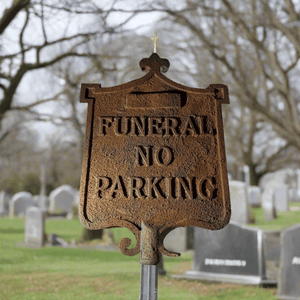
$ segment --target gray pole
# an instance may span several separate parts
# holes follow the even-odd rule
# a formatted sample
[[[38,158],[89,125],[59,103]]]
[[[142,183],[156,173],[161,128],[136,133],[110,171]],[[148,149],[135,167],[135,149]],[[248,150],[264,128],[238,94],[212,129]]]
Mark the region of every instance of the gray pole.
[[[157,292],[158,278],[157,265],[145,265],[141,264],[141,270],[140,291],[140,300],[157,300]]]

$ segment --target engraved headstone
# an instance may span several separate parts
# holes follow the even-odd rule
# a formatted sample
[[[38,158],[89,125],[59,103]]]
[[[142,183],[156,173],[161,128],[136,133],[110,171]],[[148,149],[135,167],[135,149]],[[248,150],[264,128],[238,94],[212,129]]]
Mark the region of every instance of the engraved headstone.
[[[11,198],[9,194],[7,192],[3,191],[1,191],[0,194],[0,216],[6,216],[8,214],[9,206],[9,202]]]
[[[120,240],[120,250],[127,255],[134,255],[141,252],[141,264],[158,264],[158,252],[173,256],[178,254],[169,252],[163,247],[162,242],[170,228],[196,226],[212,229],[222,229],[230,220],[230,205],[222,119],[221,104],[229,102],[227,86],[220,84],[212,84],[206,89],[191,88],[175,83],[163,75],[169,68],[169,62],[154,53],[148,58],[142,59],[140,63],[141,69],[149,72],[140,79],[115,87],[103,88],[98,84],[82,84],[80,101],[88,103],[88,109],[80,191],[79,215],[82,224],[89,229],[100,229],[112,227],[127,227],[133,232],[137,240],[136,248],[128,249],[129,239]]]
[[[193,248],[194,227],[193,227],[187,226],[189,227],[183,227],[177,228],[172,231],[165,237],[164,242],[164,246],[168,251],[175,252],[184,252],[188,250]]]
[[[276,219],[276,212],[274,194],[275,186],[276,186],[273,181],[272,183],[268,183],[265,188],[262,195],[262,206],[264,214],[264,219],[267,221],[272,221],[275,217]]]
[[[74,200],[74,189],[69,185],[63,185],[52,191],[49,196],[49,212],[52,213],[56,213],[60,214],[61,213],[68,213],[72,211],[72,208]]]
[[[25,221],[25,242],[27,246],[32,247],[42,247],[44,246],[44,242],[45,214],[40,208],[36,207],[31,207],[26,210]]]
[[[288,192],[289,190],[288,185],[284,184],[280,184],[276,186],[274,190],[274,199],[275,207],[276,211],[283,212],[287,212],[289,209],[289,196]]]
[[[249,186],[248,189],[248,193],[249,205],[253,207],[261,207],[261,200],[262,194],[261,196],[261,191],[260,187],[256,186]]]
[[[263,231],[259,229],[245,226],[231,221],[226,227],[218,231],[211,231],[199,228],[195,228],[195,251],[193,263],[193,271],[186,271],[185,278],[213,281],[217,281],[250,284],[262,284],[266,281],[262,249],[262,241]]]
[[[247,186],[244,182],[236,181],[230,181],[229,184],[230,191],[231,205],[231,221],[234,221],[243,224],[248,224],[250,221],[250,207],[248,201],[248,197]]]
[[[33,197],[31,193],[27,192],[20,192],[13,195],[13,196],[9,204],[9,214],[12,218],[12,216],[17,216],[22,217],[25,215],[26,209],[32,206],[37,206],[36,202],[33,199]]]
[[[281,252],[280,267],[278,287],[278,293],[277,295],[278,299],[300,299],[300,225],[296,225],[287,229],[282,232],[281,239]]]

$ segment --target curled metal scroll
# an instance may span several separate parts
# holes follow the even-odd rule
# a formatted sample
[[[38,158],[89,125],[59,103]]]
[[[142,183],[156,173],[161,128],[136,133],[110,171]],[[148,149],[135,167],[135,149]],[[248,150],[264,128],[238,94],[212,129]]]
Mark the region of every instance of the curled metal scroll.
[[[164,239],[168,233],[169,233],[176,228],[171,227],[167,227],[167,225],[164,226],[160,228],[158,233],[159,239],[159,243],[158,248],[159,252],[163,254],[164,255],[172,257],[178,257],[182,254],[175,252],[171,252],[169,251],[165,248],[163,243]]]

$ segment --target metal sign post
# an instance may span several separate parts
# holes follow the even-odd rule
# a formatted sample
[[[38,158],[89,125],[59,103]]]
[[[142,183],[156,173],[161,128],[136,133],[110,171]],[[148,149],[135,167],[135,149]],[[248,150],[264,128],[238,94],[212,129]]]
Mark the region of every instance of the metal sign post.
[[[140,290],[140,300],[157,300],[157,296],[158,276],[157,265],[145,265],[141,264],[141,269]]]
[[[211,84],[205,89],[191,88],[174,82],[163,75],[171,65],[167,59],[160,58],[157,53],[152,53],[151,57],[140,60],[140,68],[148,73],[141,78],[115,87],[102,88],[100,84],[81,84],[80,102],[88,104],[88,108],[80,190],[79,213],[81,223],[87,228],[94,230],[117,227],[127,227],[136,237],[136,247],[129,249],[131,239],[123,238],[118,245],[122,253],[130,256],[141,253],[141,299],[157,299],[157,265],[159,261],[159,254],[175,257],[181,254],[171,252],[164,248],[163,240],[170,231],[179,227],[194,226],[214,230],[221,229],[229,223],[231,213],[225,151],[221,104],[229,104],[228,87],[222,84]]]

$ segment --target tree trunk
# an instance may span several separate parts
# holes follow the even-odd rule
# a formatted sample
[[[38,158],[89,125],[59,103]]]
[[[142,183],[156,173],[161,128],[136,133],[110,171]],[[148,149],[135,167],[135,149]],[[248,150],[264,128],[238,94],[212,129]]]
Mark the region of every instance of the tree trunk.
[[[256,165],[252,164],[249,165],[250,185],[253,186],[258,186],[260,178],[266,173],[257,173],[255,169],[256,167]]]

